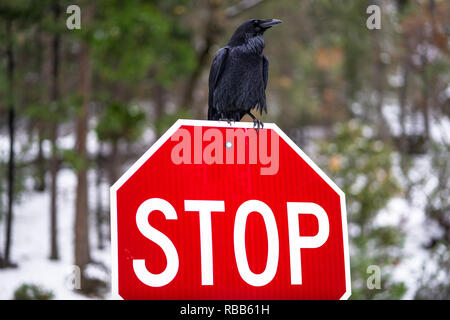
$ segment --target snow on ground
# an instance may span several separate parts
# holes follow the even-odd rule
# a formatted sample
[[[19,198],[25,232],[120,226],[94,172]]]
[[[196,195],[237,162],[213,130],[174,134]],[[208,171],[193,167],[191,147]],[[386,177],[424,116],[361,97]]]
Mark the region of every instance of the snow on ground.
[[[59,192],[58,205],[58,233],[60,260],[51,262],[48,258],[50,250],[49,215],[49,197],[48,193],[27,192],[23,194],[20,201],[14,208],[13,234],[11,259],[19,268],[0,270],[0,299],[11,299],[15,290],[23,283],[41,285],[44,289],[53,291],[56,299],[87,299],[85,295],[78,294],[74,289],[76,269],[74,265],[74,247],[73,243],[74,235],[74,210],[76,177],[72,170],[62,169],[58,177]],[[103,251],[95,250],[95,241],[94,226],[91,222],[91,249],[94,260],[102,262],[109,268],[110,262],[110,251],[108,245]],[[89,174],[90,187],[94,185],[95,175]],[[110,280],[103,274],[102,280]],[[93,189],[89,194],[95,196]],[[2,223],[0,231],[5,229]],[[5,241],[2,233],[1,242]],[[91,204],[96,200],[91,198]],[[104,197],[108,197],[107,193]]]
[[[392,225],[401,227],[406,234],[405,242],[402,251],[404,258],[394,271],[393,278],[398,281],[403,281],[408,289],[403,299],[412,299],[417,289],[418,280],[422,277],[423,267],[435,268],[434,262],[429,259],[429,252],[423,246],[432,234],[439,231],[427,224],[425,213],[425,207],[427,203],[427,195],[436,187],[437,179],[433,171],[432,158],[426,153],[425,155],[415,157],[413,165],[409,172],[409,181],[420,183],[420,188],[413,188],[410,202],[402,197],[396,197],[390,200],[387,206],[378,214],[376,223],[383,225]],[[450,143],[450,120],[444,117],[438,118],[434,116],[431,120],[430,130],[431,140],[440,143]],[[386,104],[383,109],[383,114],[389,125],[393,135],[400,135],[401,131],[399,119],[400,114],[398,104]],[[408,118],[405,124],[405,128],[408,133],[423,133],[423,125],[422,120],[418,115]],[[404,187],[406,182],[401,172],[399,155],[394,155],[394,174]]]
[[[394,281],[404,282],[408,290],[402,299],[412,299],[417,289],[417,281],[421,276],[422,267],[428,256],[426,250],[422,248],[422,244],[427,240],[426,234],[424,229],[425,221],[425,217],[423,212],[423,208],[413,206],[403,198],[397,197],[390,200],[387,206],[378,214],[376,222],[380,225],[384,225],[399,226],[406,235],[404,246],[402,249],[403,259],[400,263],[394,270],[392,277]]]

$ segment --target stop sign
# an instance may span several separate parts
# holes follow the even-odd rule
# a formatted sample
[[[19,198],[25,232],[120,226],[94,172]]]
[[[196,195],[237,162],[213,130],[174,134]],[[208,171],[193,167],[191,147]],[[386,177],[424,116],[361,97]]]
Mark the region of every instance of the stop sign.
[[[178,120],[111,188],[112,286],[113,294],[125,299],[167,299],[171,300],[230,299],[268,299],[272,300],[321,299],[346,299],[351,295],[347,227],[344,193],[274,124],[267,124],[258,132],[252,128],[252,123],[236,123],[231,126],[225,122],[184,120]]]

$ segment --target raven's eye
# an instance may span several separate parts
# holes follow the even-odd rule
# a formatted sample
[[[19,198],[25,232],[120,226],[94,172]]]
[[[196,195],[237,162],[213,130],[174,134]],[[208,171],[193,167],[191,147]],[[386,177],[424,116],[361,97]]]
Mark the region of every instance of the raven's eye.
[[[253,21],[252,19],[252,23],[255,25],[259,24],[260,21],[258,19],[254,19]]]

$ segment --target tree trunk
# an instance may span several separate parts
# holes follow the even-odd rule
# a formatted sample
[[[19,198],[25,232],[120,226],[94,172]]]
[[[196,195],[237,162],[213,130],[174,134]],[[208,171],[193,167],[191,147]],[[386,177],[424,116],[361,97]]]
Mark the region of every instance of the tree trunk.
[[[58,260],[59,258],[57,235],[57,177],[59,168],[57,148],[58,124],[58,119],[53,119],[53,123],[51,125],[50,135],[52,150],[50,165],[51,188],[50,193],[50,260]],[[52,44],[52,50],[53,60],[52,77],[51,100],[54,108],[53,112],[58,113],[59,107],[59,67],[60,61],[59,57],[60,37],[58,33],[53,35]],[[54,18],[54,22],[57,23],[60,13],[60,8],[56,1],[53,7]]]
[[[379,34],[380,30],[374,30],[372,33],[372,45],[375,58],[375,62],[373,65],[373,83],[375,95],[375,105],[377,122],[378,136],[382,139],[386,141],[390,139],[390,132],[389,127],[385,119],[383,114],[384,94],[384,83],[385,79],[384,75],[385,71],[385,67],[380,57],[381,53]]]
[[[187,108],[192,110],[195,109],[193,105],[194,101],[194,92],[197,88],[200,77],[208,61],[210,54],[210,50],[213,44],[209,36],[205,41],[205,46],[199,54],[197,59],[197,63],[196,67],[189,78],[184,94],[181,105],[183,108]]]
[[[57,231],[57,176],[59,168],[56,149],[57,125],[53,123],[51,130],[51,135],[52,153],[50,161],[50,254],[49,258],[52,260],[58,260],[59,258],[58,250]]]
[[[406,111],[407,98],[409,79],[410,69],[409,62],[409,58],[407,55],[406,45],[405,48],[405,55],[403,64],[402,77],[403,83],[400,89],[399,94],[399,99],[400,115],[399,119],[401,131],[400,142],[400,149],[403,155],[407,152],[407,140],[406,123],[406,119],[407,109]],[[405,42],[406,44],[406,39]]]
[[[97,248],[101,250],[104,249],[104,243],[103,224],[104,216],[103,218],[102,195],[102,190],[101,186],[102,180],[102,173],[103,173],[101,160],[102,150],[102,143],[100,143],[99,150],[97,157],[97,174],[96,189],[97,193],[96,202],[96,217],[97,239]]]
[[[38,152],[36,160],[36,179],[35,183],[34,190],[40,192],[44,192],[46,188],[46,182],[45,177],[46,169],[46,165],[43,153],[43,146],[44,136],[43,132],[44,130],[44,126],[42,123],[42,121],[38,120],[38,129],[37,127],[38,135]]]
[[[14,145],[15,131],[14,133],[15,115],[14,90],[14,73],[15,69],[13,48],[12,31],[12,20],[6,20],[7,47],[6,51],[7,63],[7,72],[8,94],[8,118],[9,142],[9,146],[8,175],[8,198],[7,202],[8,206],[6,218],[6,229],[5,250],[2,265],[4,267],[10,267],[15,265],[11,263],[10,257],[12,242],[13,205],[14,199],[15,172]]]
[[[87,280],[84,274],[85,269],[90,260],[90,256],[88,218],[88,200],[87,161],[86,141],[88,128],[88,108],[91,97],[92,83],[92,68],[87,44],[82,41],[79,56],[79,68],[78,93],[81,98],[81,106],[76,121],[76,150],[77,154],[84,162],[81,168],[78,168],[77,175],[76,197],[75,210],[75,263],[80,269],[80,275],[81,291],[87,288]],[[92,14],[92,5],[87,5],[83,11],[84,24],[88,23]]]
[[[120,158],[119,149],[119,141],[115,138],[111,143],[111,149],[109,165],[109,181],[110,185],[112,185],[117,181],[119,174],[119,167],[120,161],[119,156]]]
[[[46,171],[46,160],[43,153],[43,142],[45,138],[45,133],[46,127],[44,121],[40,118],[36,118],[36,125],[38,140],[38,152],[36,160],[36,167],[34,191],[43,192],[46,190],[46,181],[45,177]],[[37,52],[37,67],[39,71],[39,80],[41,84],[46,82],[46,71],[44,67],[44,45],[43,36],[41,30],[38,30],[37,43],[38,47]],[[41,99],[44,100],[43,96]]]
[[[429,93],[430,89],[430,84],[428,72],[427,68],[428,64],[427,51],[421,56],[422,64],[422,75],[423,89],[422,112],[424,128],[424,136],[427,142],[430,136],[430,113],[429,109],[430,95]]]

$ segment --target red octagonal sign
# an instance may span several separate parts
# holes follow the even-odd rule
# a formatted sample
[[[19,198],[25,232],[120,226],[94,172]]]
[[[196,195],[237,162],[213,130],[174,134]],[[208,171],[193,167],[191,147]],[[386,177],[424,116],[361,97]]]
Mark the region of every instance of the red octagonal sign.
[[[111,188],[112,284],[113,294],[125,299],[176,299],[182,300],[221,299],[246,300],[346,299],[351,295],[347,228],[344,193],[274,124],[267,124],[258,132],[252,128],[252,123],[236,123],[231,126],[225,122],[178,120]]]

